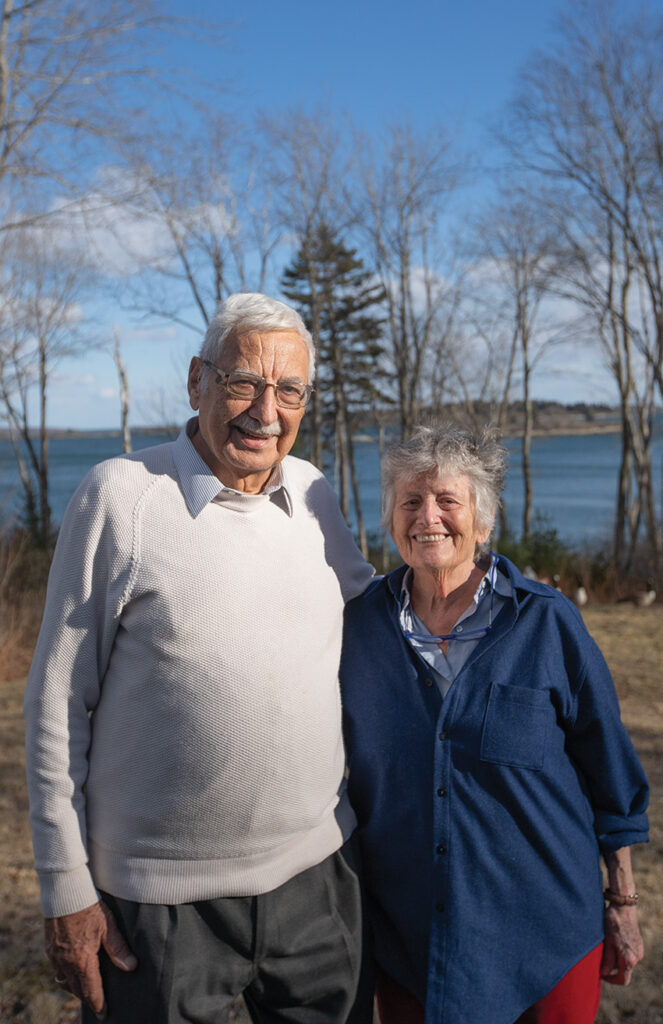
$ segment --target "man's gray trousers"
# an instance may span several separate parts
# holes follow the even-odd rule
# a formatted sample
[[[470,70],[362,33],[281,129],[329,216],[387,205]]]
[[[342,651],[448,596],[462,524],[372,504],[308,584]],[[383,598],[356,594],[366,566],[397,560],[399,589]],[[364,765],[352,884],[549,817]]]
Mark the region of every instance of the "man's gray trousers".
[[[189,904],[170,906],[134,903],[103,894],[139,963],[135,972],[125,973],[114,967],[104,953],[100,953],[109,1024],[224,1024],[235,998],[242,993],[248,1010],[255,1024],[344,1024],[355,996],[361,953],[361,918],[358,879],[339,851],[271,892],[253,897],[229,897]],[[82,1024],[96,1024],[95,1014],[84,1008]]]

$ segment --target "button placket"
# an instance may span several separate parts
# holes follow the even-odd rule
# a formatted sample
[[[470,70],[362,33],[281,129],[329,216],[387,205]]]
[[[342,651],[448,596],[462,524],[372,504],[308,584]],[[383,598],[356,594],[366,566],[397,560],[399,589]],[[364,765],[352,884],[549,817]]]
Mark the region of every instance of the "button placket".
[[[448,857],[450,809],[449,805],[451,752],[447,729],[443,724],[448,716],[449,704],[441,709],[435,734],[434,757],[433,833],[432,878],[433,882],[429,969],[429,987],[437,989],[436,1004],[438,1006],[445,980],[447,934],[447,918],[449,857]]]

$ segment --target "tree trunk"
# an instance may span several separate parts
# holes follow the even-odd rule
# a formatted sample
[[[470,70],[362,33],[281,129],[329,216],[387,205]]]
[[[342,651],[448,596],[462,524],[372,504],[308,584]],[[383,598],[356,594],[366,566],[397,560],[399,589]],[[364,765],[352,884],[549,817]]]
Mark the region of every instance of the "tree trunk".
[[[47,381],[46,346],[40,342],[39,352],[40,421],[39,426],[40,451],[38,479],[40,508],[39,517],[39,537],[41,546],[48,547],[51,539],[51,510],[49,500],[49,480],[48,439],[46,421],[47,397]]]
[[[613,545],[613,558],[615,567],[619,573],[624,570],[626,561],[628,511],[630,506],[632,462],[632,443],[628,420],[628,408],[623,395],[620,407],[622,424],[621,433],[621,451],[618,478]]]
[[[121,414],[121,424],[123,443],[123,453],[131,453],[132,447],[131,435],[128,421],[129,413],[129,385],[125,367],[121,355],[118,329],[114,326],[114,359],[118,373],[120,392]]]
[[[389,562],[388,531],[381,525],[380,531],[381,535],[381,563],[380,570],[384,575],[388,570]],[[378,418],[378,438],[380,467],[382,467],[385,447],[385,424],[383,418]]]
[[[358,480],[356,471],[355,454],[354,444],[352,434],[352,423],[350,417],[348,417],[347,428],[347,446],[349,467],[354,505],[356,517],[359,546],[364,558],[368,559],[368,546],[363,514]]]
[[[310,447],[310,460],[317,468],[322,469],[323,463],[322,441],[323,421],[323,411],[320,393],[316,390],[313,395],[311,412]],[[315,275],[315,264],[308,248],[304,248],[308,266],[308,281],[311,299],[311,335],[319,359],[320,350],[320,306]],[[318,374],[316,361],[316,372],[314,384],[318,387]]]
[[[24,490],[24,512],[25,524],[31,536],[36,539],[38,535],[39,525],[39,519],[37,511],[37,502],[32,478],[22,454],[20,445],[21,439],[11,418],[9,418],[9,435],[14,453],[19,474]]]
[[[335,415],[336,463],[335,481],[339,496],[339,502],[344,519],[349,524],[350,518],[349,495],[349,474],[348,469],[347,446],[346,425],[337,407]]]
[[[532,509],[532,487],[530,454],[533,419],[533,411],[530,390],[530,368],[528,360],[527,339],[526,335],[522,339],[523,349],[523,393],[524,417],[522,443],[522,458],[524,493],[522,528],[522,538],[525,543],[530,540]]]

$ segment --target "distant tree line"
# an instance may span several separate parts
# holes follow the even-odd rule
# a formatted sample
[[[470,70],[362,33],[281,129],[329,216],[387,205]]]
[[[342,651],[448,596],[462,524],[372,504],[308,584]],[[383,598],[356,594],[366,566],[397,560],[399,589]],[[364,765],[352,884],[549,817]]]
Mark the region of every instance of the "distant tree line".
[[[62,355],[107,344],[118,369],[126,424],[128,388],[117,330],[94,322],[89,310],[114,300],[141,317],[203,333],[219,301],[237,289],[277,292],[302,311],[319,353],[315,398],[308,416],[308,456],[317,464],[331,464],[346,517],[354,505],[360,543],[367,550],[353,445],[357,423],[370,415],[381,432],[388,417],[405,437],[425,415],[442,416],[453,402],[470,426],[489,421],[503,430],[510,402],[521,401],[525,498],[521,534],[527,540],[532,528],[531,438],[534,423],[533,380],[562,343],[609,370],[619,397],[622,446],[612,556],[618,573],[628,574],[643,543],[654,574],[663,572],[661,495],[655,494],[651,456],[655,409],[663,396],[663,20],[653,9],[632,15],[608,0],[577,0],[560,10],[557,39],[521,70],[513,99],[493,131],[502,151],[501,170],[488,174],[443,125],[424,131],[403,120],[372,138],[329,110],[286,109],[243,126],[194,100],[163,118],[162,81],[147,54],[161,31],[195,32],[193,25],[169,22],[154,0],[114,0],[82,7],[67,0],[3,1],[0,40],[0,151],[2,278],[0,313],[0,408],[12,438],[23,487],[27,525],[39,544],[51,542],[46,421],[49,382]],[[482,209],[468,208],[465,187],[483,174],[490,183]],[[37,423],[31,422],[29,394],[39,393]]]

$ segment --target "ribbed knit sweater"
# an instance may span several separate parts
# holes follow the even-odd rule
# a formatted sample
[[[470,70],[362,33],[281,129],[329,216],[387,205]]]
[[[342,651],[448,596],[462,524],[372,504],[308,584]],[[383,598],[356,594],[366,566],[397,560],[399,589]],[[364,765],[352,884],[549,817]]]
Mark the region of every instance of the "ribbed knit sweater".
[[[292,511],[265,495],[227,504],[209,501],[192,514],[175,451],[178,445],[199,479],[211,474],[183,432],[178,440],[95,466],[74,495],[61,528],[50,576],[44,619],[26,689],[27,761],[35,859],[46,917],[70,913],[96,902],[98,888],[130,900],[168,904],[269,891],[337,850],[351,826],[341,824],[344,757],[341,738],[338,670],[344,601],[363,591],[371,575],[342,519],[334,493],[314,466],[289,456],[284,462]]]

